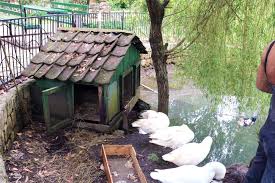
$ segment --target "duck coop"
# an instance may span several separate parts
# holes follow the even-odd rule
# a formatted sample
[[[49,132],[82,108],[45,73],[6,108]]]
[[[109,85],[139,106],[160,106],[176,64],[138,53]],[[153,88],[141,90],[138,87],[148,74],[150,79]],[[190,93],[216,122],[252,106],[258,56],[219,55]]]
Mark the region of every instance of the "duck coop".
[[[138,100],[139,96],[140,78],[140,53],[146,53],[146,50],[139,38],[132,33],[124,31],[93,29],[62,28],[57,31],[41,49],[39,53],[33,57],[30,63],[22,73],[22,75],[35,78],[37,82],[31,91],[35,110],[34,115],[39,115],[44,117],[48,131],[53,132],[67,125],[74,123],[77,127],[91,128],[100,131],[107,131],[111,130],[119,125],[121,121],[127,122],[126,117]]]

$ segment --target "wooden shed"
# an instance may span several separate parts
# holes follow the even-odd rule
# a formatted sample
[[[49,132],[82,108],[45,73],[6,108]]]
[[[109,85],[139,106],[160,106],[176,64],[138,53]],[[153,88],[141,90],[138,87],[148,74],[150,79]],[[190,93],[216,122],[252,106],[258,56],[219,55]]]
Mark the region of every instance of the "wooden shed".
[[[140,53],[147,53],[145,48],[137,36],[129,32],[118,30],[86,29],[63,28],[58,30],[41,49],[39,53],[35,55],[28,66],[21,74],[32,78],[33,77],[37,80],[36,85],[32,92],[34,95],[34,105],[37,105],[37,111],[41,107],[41,112],[47,125],[48,132],[52,132],[73,122],[79,127],[86,127],[101,131],[108,131],[119,125],[124,117],[124,125],[127,123],[126,117],[137,101],[139,97],[140,77]]]

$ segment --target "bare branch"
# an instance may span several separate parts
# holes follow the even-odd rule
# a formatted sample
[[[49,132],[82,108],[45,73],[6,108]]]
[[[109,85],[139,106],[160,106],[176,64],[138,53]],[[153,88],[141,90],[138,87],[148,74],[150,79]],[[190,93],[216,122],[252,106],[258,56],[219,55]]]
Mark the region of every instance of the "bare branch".
[[[188,6],[186,6],[186,7],[176,12],[169,14],[165,16],[164,17],[164,18],[178,14],[186,10],[187,10]]]
[[[195,38],[192,38],[194,39],[190,41],[189,44],[188,44],[180,51],[183,51],[190,47],[199,37],[201,35],[201,31],[200,33],[199,31]]]
[[[162,7],[164,10],[166,8],[170,1],[171,0],[163,0]]]
[[[173,52],[174,51],[184,43],[186,39],[184,38],[179,42],[172,48],[171,49],[166,51],[166,54],[169,54]]]

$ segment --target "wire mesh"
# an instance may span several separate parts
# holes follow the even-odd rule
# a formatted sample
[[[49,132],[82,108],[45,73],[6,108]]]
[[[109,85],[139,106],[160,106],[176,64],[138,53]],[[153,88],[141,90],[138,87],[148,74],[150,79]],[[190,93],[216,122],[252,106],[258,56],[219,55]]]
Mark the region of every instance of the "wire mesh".
[[[96,12],[98,13],[78,14],[60,14],[31,17],[26,17],[10,19],[0,19],[0,38],[2,42],[2,46],[0,49],[0,85],[7,83],[12,79],[12,76],[18,77],[20,74],[29,63],[32,58],[47,41],[49,37],[57,31],[59,27],[70,27],[91,28],[114,29],[122,29],[134,32],[142,39],[147,39],[149,34],[149,29],[150,25],[148,20],[148,15],[143,13],[123,12],[110,12],[106,13]],[[8,69],[7,63],[11,63],[12,70]],[[8,61],[4,56],[4,51],[6,52]]]

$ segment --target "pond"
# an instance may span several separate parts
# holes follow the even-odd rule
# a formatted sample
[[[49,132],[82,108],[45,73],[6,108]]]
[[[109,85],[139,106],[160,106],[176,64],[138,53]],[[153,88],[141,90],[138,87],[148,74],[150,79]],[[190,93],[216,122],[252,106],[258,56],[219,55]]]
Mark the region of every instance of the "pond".
[[[171,125],[180,125],[184,123],[188,125],[192,129],[195,134],[194,142],[199,142],[209,135],[213,138],[213,144],[210,153],[204,163],[210,161],[219,161],[223,163],[227,166],[236,163],[244,163],[248,164],[255,154],[258,143],[257,145],[258,131],[265,121],[267,115],[269,104],[267,100],[263,100],[251,97],[247,97],[242,99],[232,96],[210,96],[204,93],[192,85],[189,84],[180,89],[170,89],[170,105],[169,116]],[[153,108],[156,108],[157,94],[151,91],[143,90],[141,94],[143,99],[151,104]],[[257,119],[255,124],[247,127],[240,126],[238,122],[241,117],[246,117],[250,118],[256,116]]]

